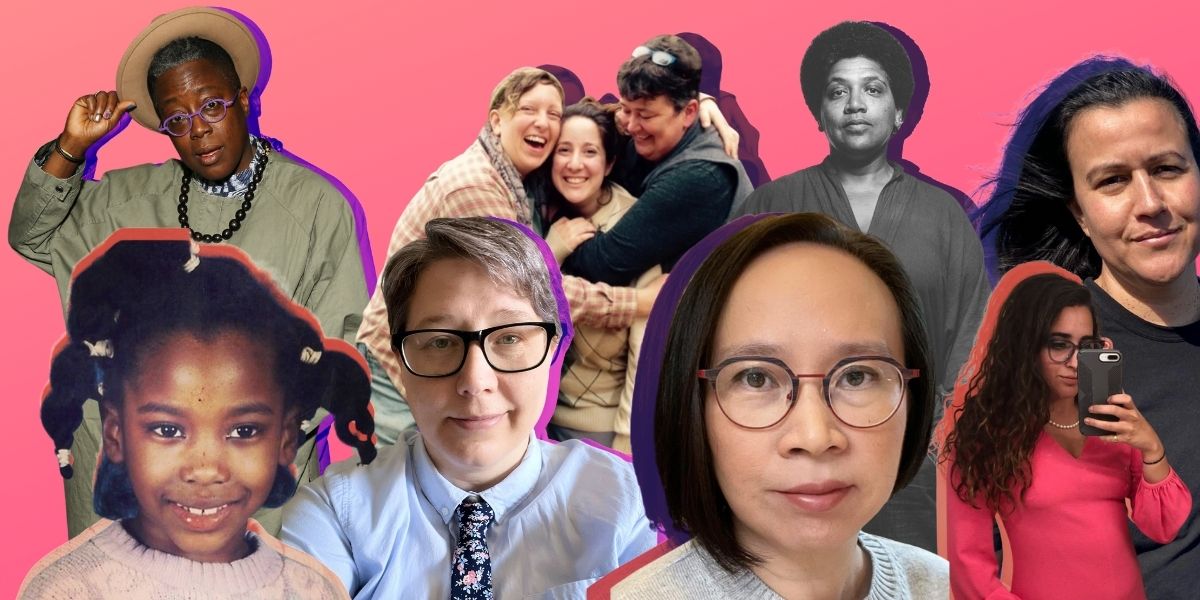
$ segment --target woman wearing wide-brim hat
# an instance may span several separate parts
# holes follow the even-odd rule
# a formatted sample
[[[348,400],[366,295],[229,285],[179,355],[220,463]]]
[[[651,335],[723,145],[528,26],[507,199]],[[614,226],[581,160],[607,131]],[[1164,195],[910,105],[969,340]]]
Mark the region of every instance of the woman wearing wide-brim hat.
[[[125,227],[186,227],[196,241],[207,243],[228,243],[241,247],[262,267],[274,274],[283,291],[315,314],[327,336],[351,338],[368,299],[352,210],[344,196],[327,180],[280,153],[249,130],[248,116],[266,45],[238,15],[219,9],[195,7],[178,10],[155,19],[133,40],[117,67],[117,90],[84,94],[73,101],[62,131],[39,149],[29,164],[13,208],[8,241],[24,258],[56,277],[64,304],[74,265],[116,230]],[[82,165],[95,154],[99,141],[119,126],[126,112],[141,125],[162,134],[173,143],[178,159],[110,171],[99,181],[84,179]],[[67,483],[68,532],[73,537],[97,519],[91,505],[94,462],[99,446],[99,413],[89,401],[73,452],[76,473]],[[312,440],[301,449],[298,460],[302,480],[317,476]],[[264,526],[277,532],[279,519],[265,516]]]

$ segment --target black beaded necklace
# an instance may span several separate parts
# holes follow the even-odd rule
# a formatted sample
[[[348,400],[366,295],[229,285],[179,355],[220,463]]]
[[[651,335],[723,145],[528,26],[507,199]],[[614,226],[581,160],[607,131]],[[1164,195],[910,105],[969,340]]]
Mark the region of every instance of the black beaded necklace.
[[[261,181],[268,159],[270,148],[268,144],[262,143],[261,147],[263,151],[261,158],[256,166],[251,180],[247,187],[241,207],[236,212],[234,218],[230,220],[228,227],[218,234],[207,234],[192,230],[189,225],[187,204],[192,172],[184,166],[181,190],[178,204],[179,222],[181,227],[190,230],[192,239],[199,242],[212,243],[219,243],[230,239],[234,232],[238,231],[248,212],[252,207],[252,202],[258,185]]]

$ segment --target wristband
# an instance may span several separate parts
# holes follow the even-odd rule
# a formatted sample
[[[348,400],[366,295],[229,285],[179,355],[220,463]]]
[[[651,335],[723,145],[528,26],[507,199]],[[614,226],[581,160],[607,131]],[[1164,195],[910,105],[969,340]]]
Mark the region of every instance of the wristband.
[[[55,139],[53,143],[53,148],[56,153],[64,159],[77,165],[85,162],[83,158],[77,158],[69,153],[61,147],[57,139]]]
[[[1165,450],[1162,455],[1158,459],[1151,461],[1146,461],[1143,459],[1142,463],[1146,466],[1157,464],[1161,462],[1165,459]]]

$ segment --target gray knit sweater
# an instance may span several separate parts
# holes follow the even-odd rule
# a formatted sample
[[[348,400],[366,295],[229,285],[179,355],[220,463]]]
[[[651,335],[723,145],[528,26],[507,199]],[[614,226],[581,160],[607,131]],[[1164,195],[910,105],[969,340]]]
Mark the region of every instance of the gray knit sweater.
[[[615,600],[665,600],[702,598],[717,599],[780,600],[780,596],[749,570],[731,574],[721,568],[707,551],[693,541],[689,541],[637,571],[613,587],[611,597]],[[948,563],[941,557],[916,547],[859,532],[859,545],[867,551],[871,559],[871,586],[866,600],[919,600],[948,598]]]

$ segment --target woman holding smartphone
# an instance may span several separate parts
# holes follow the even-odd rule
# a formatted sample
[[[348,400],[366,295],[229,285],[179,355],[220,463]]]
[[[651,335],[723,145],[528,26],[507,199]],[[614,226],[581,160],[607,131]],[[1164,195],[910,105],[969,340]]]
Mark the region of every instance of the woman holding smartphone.
[[[1123,353],[1124,388],[1171,452],[1173,467],[1196,495],[1200,481],[1200,367],[1200,287],[1194,267],[1200,250],[1200,171],[1195,160],[1200,153],[1200,133],[1191,106],[1166,77],[1121,59],[1099,57],[1084,61],[1055,78],[1024,110],[1006,152],[994,194],[979,215],[980,231],[1001,272],[1028,260],[1047,260],[1078,275],[1091,292],[1099,325]],[[1200,587],[1200,521],[1194,506],[1182,532],[1166,545],[1134,532],[1133,537],[1148,597],[1156,599],[1194,599]]]
[[[1127,524],[1128,517],[1148,537],[1164,544],[1175,537],[1191,510],[1191,494],[1167,461],[1165,449],[1151,424],[1142,417],[1129,394],[1113,394],[1106,405],[1077,408],[1080,352],[1106,347],[1106,341],[1100,338],[1089,291],[1073,275],[1046,263],[1029,263],[1007,273],[993,297],[972,364],[974,376],[956,400],[954,429],[947,436],[944,455],[949,463],[947,526],[952,589],[958,598],[1145,598],[1143,586]],[[1011,557],[1011,591],[1000,583],[993,546],[992,517],[997,514],[1007,534],[1006,557]],[[1084,436],[1080,425],[1091,426],[1103,436]],[[1116,421],[1098,419],[1106,414]]]

